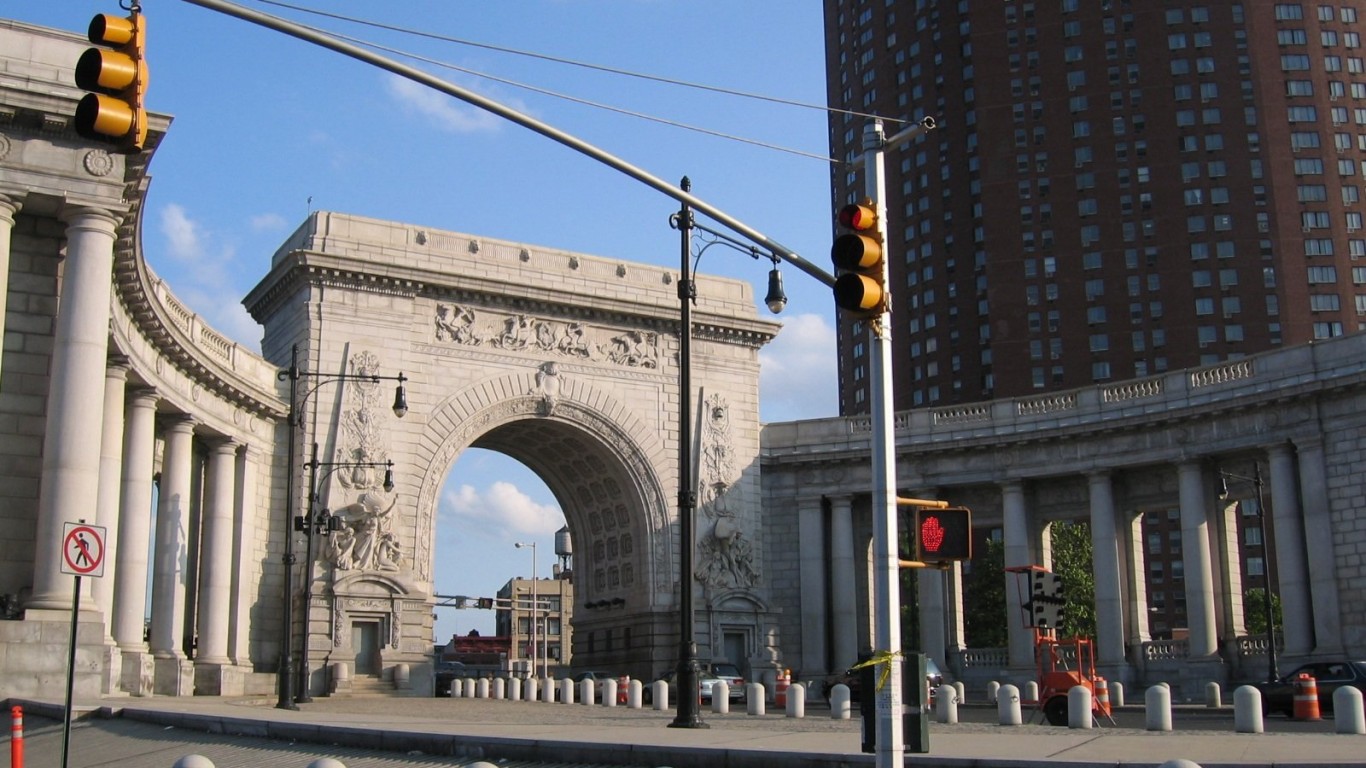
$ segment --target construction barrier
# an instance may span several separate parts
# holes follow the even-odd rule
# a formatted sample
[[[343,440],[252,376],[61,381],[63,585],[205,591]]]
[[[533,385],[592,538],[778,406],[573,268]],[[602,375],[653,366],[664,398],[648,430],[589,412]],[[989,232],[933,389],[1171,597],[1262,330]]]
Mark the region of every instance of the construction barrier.
[[[775,706],[785,708],[787,703],[788,690],[790,686],[791,676],[790,670],[785,669],[778,672],[775,684]]]
[[[13,706],[11,711],[12,715],[11,742],[11,768],[23,768],[24,757],[23,717],[22,706]]]
[[[1298,720],[1321,720],[1316,679],[1306,673],[1300,673],[1294,682],[1293,709],[1294,718]]]
[[[623,675],[618,678],[617,685],[617,704],[624,705],[628,703],[628,695],[630,687],[630,680],[629,676]]]

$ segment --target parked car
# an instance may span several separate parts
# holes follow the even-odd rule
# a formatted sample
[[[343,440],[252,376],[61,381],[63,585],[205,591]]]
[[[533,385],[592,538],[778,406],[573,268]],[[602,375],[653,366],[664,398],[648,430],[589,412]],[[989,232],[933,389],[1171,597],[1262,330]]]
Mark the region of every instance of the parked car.
[[[729,687],[728,699],[733,702],[745,702],[745,682],[735,665],[727,663],[718,663],[714,664],[703,664],[699,673],[699,700],[708,703],[712,700],[712,687],[715,683],[725,681]],[[670,705],[677,701],[676,670],[672,668],[661,673],[655,680],[664,680],[667,684]],[[653,684],[647,684],[643,690],[645,704],[652,703],[653,693]]]
[[[435,696],[449,697],[451,693],[451,687],[454,680],[467,676],[466,666],[462,662],[438,660],[435,667]]]
[[[826,679],[823,685],[823,696],[828,702],[835,684],[843,684],[849,687],[850,693],[850,702],[855,703],[860,702],[861,686],[861,671],[851,668],[842,674]],[[937,688],[944,683],[944,676],[934,660],[926,656],[926,680],[928,691],[928,703],[933,706]]]
[[[1354,687],[1366,694],[1366,661],[1329,660],[1306,664],[1283,676],[1274,683],[1263,682],[1254,684],[1261,693],[1264,716],[1280,712],[1293,718],[1295,681],[1302,672],[1315,678],[1320,710],[1324,712],[1332,712],[1333,692],[1343,687]]]

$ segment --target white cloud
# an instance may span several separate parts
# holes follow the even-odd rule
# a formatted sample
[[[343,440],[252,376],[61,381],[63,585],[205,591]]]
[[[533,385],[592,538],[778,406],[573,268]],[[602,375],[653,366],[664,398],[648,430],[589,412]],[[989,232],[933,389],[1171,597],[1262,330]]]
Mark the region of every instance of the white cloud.
[[[451,96],[415,82],[395,75],[386,77],[386,87],[389,93],[405,110],[431,120],[441,130],[454,133],[469,133],[491,131],[499,127],[500,119],[489,112],[467,105]]]
[[[257,233],[266,232],[274,232],[282,230],[288,226],[288,222],[281,215],[273,213],[267,213],[254,216],[249,220],[249,226],[252,231]]]
[[[805,313],[787,317],[777,337],[760,352],[760,391],[761,419],[765,422],[785,421],[833,416],[838,414],[837,364],[834,328],[820,315]]]
[[[246,311],[240,300],[244,291],[236,282],[235,250],[231,245],[221,243],[180,205],[172,203],[160,210],[160,231],[171,263],[162,276],[170,285],[175,298],[193,312],[200,315],[211,328],[254,352],[259,352],[262,330]]]
[[[445,520],[484,529],[498,529],[506,533],[537,535],[551,534],[564,525],[564,516],[557,506],[539,504],[512,483],[500,480],[494,482],[482,491],[468,484],[448,485],[442,495],[439,514]]]

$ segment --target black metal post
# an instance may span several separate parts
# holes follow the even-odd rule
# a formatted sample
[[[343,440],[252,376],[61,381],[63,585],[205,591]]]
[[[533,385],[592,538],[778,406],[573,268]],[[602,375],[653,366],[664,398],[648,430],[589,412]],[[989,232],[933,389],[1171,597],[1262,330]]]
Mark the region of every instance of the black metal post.
[[[290,369],[277,373],[277,379],[289,379],[288,436],[285,511],[283,531],[285,538],[282,560],[284,567],[284,578],[281,644],[281,655],[277,672],[278,684],[278,700],[275,708],[294,710],[298,709],[293,693],[293,678],[294,662],[292,650],[293,642],[293,570],[295,559],[293,551],[293,521],[296,427],[298,421],[296,412],[297,385],[300,375],[297,362],[298,353],[297,344],[292,348]]]
[[[318,446],[316,439],[312,444],[308,488],[307,507],[304,512],[303,518],[306,541],[306,551],[303,574],[303,597],[301,607],[303,614],[304,631],[300,651],[297,691],[294,701],[299,704],[312,703],[313,699],[310,694],[309,643],[310,608],[312,593],[314,553],[313,548],[315,515],[318,499],[317,477],[318,459]]]
[[[1279,678],[1277,657],[1273,599],[1270,540],[1267,535],[1266,516],[1263,491],[1263,483],[1259,465],[1254,462],[1253,481],[1257,497],[1258,513],[1263,554],[1265,620],[1267,635],[1268,683],[1275,683]]]
[[[709,728],[701,719],[698,692],[700,670],[695,639],[693,584],[694,580],[696,491],[692,475],[691,392],[691,306],[697,294],[690,270],[691,251],[692,213],[686,201],[677,215],[677,224],[681,237],[681,263],[678,293],[680,301],[679,392],[679,465],[678,510],[680,525],[680,639],[676,677],[678,684],[678,713],[668,727],[685,728]],[[685,193],[691,190],[690,180],[685,176],[680,184]]]

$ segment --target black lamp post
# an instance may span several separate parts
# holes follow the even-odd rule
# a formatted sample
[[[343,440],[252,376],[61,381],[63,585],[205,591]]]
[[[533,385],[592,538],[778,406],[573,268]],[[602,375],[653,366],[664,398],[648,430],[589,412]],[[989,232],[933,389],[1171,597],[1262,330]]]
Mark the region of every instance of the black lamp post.
[[[679,468],[678,511],[680,523],[680,641],[676,676],[679,691],[677,716],[668,726],[679,728],[709,728],[700,716],[700,706],[697,693],[701,671],[695,638],[694,596],[696,483],[692,475],[693,461],[691,398],[691,309],[696,300],[696,286],[692,277],[692,236],[694,227],[715,237],[696,253],[697,260],[709,246],[719,243],[748,253],[755,259],[761,255],[757,249],[694,222],[690,205],[684,203],[680,211],[670,217],[671,226],[679,230],[681,242],[681,259],[678,292],[680,303],[679,382]],[[769,276],[769,286],[765,301],[770,310],[777,314],[786,304],[781,275],[776,267],[778,258],[770,255],[774,265]],[[691,192],[691,181],[686,176],[680,181],[683,192]]]
[[[1275,594],[1273,590],[1272,581],[1270,541],[1267,536],[1266,519],[1263,490],[1263,482],[1258,463],[1254,462],[1252,477],[1246,477],[1220,471],[1217,490],[1220,500],[1228,497],[1227,479],[1250,482],[1254,485],[1257,502],[1257,510],[1263,554],[1263,574],[1265,582],[1264,597],[1265,620],[1267,636],[1268,674],[1267,683],[1275,683],[1279,678],[1277,657],[1273,599]]]
[[[308,702],[307,684],[301,685],[301,697],[296,699],[294,694],[293,617],[294,565],[296,561],[293,548],[297,430],[302,426],[302,407],[310,396],[325,383],[345,381],[367,381],[375,383],[385,380],[398,381],[393,411],[400,418],[408,412],[404,382],[408,379],[401,373],[395,376],[348,374],[323,374],[301,371],[298,364],[298,344],[292,347],[290,368],[277,371],[277,381],[289,380],[287,469],[284,531],[285,543],[282,559],[284,566],[284,580],[280,663],[277,671],[278,693],[277,708],[295,710],[299,701]],[[306,377],[318,379],[318,383],[300,398],[298,394],[298,381]],[[308,551],[311,577],[311,534]],[[306,655],[307,632],[305,628],[304,642]],[[388,482],[392,483],[391,475],[385,475]],[[305,663],[302,675],[308,675]],[[310,483],[310,500],[314,494]],[[314,462],[309,463],[316,463],[316,448],[315,444]]]

